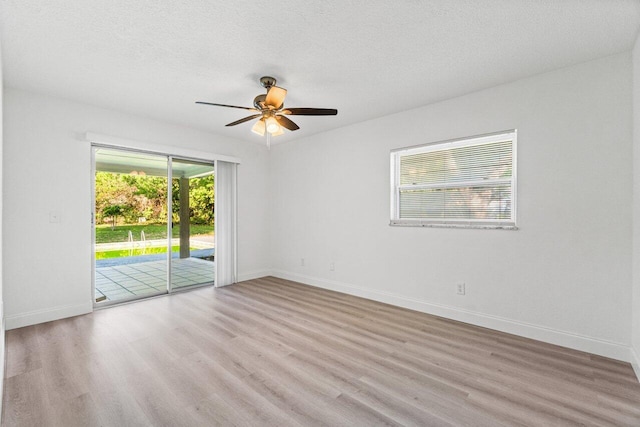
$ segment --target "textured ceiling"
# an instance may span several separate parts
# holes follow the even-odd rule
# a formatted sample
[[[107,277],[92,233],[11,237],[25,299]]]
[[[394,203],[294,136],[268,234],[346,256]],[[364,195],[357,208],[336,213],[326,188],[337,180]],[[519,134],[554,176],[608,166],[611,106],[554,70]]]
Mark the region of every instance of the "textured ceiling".
[[[250,106],[255,95],[264,92],[257,82],[261,75],[273,75],[289,91],[285,105],[292,107],[338,108],[337,117],[294,117],[302,129],[277,138],[284,141],[404,110],[558,68],[631,49],[640,23],[640,0],[416,0],[393,1],[368,0],[280,1],[274,2],[198,0],[3,0],[1,20],[5,86],[35,91],[181,124],[245,140],[261,141],[250,132],[251,122],[227,129],[223,125],[245,116],[245,111],[195,105],[196,100]]]

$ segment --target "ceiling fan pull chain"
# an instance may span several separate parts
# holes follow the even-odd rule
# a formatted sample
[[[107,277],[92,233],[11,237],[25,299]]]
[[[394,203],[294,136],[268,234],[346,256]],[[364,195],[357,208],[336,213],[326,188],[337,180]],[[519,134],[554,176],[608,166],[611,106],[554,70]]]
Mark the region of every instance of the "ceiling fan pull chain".
[[[266,141],[267,149],[270,150],[271,140],[271,133],[267,131],[266,132]]]

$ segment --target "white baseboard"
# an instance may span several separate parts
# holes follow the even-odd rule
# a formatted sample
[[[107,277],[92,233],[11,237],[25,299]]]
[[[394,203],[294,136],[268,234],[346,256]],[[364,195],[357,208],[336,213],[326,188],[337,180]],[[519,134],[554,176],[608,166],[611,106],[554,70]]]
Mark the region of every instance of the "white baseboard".
[[[257,270],[253,271],[241,273],[239,273],[237,281],[240,282],[255,279],[272,275],[272,274],[271,270]]]
[[[633,368],[637,378],[639,382],[640,380],[640,356],[635,350],[633,346],[632,346],[630,350],[630,354],[631,360],[630,362]]]
[[[4,386],[4,378],[7,372],[6,367],[6,361],[5,328],[6,327],[4,313],[4,308],[3,301],[0,301],[0,355],[1,359],[0,362],[0,366],[2,366],[2,376],[0,379],[0,424],[3,420],[3,413],[2,406],[3,408]]]
[[[299,282],[309,285],[352,295],[414,310],[483,327],[578,350],[630,363],[631,354],[629,345],[604,340],[501,317],[411,298],[401,296],[381,291],[368,289],[353,285],[330,280],[307,276],[280,270],[275,270],[270,273],[276,277]]]
[[[90,300],[89,302],[82,304],[60,306],[41,310],[36,310],[11,316],[6,316],[6,329],[9,330],[31,325],[37,324],[60,319],[84,314],[92,312],[94,308]]]

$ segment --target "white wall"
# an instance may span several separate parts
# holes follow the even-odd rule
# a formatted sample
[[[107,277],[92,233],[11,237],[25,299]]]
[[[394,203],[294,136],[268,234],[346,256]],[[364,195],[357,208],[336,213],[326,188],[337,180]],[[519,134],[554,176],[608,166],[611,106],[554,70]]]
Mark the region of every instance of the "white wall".
[[[2,180],[3,136],[3,90],[1,42],[0,40],[0,367],[2,367],[2,375],[0,375],[0,414],[2,414],[3,392],[5,357],[5,318],[3,292],[3,265],[2,242],[3,202]]]
[[[631,315],[631,196],[632,188],[631,55],[626,53],[536,76],[454,99],[273,147],[271,158],[272,209],[271,228],[272,265],[277,276],[379,300],[628,361]],[[517,128],[518,132],[518,231],[389,227],[389,150],[399,147]],[[467,296],[456,296],[454,286],[457,281],[466,281]],[[328,269],[331,262],[335,262],[335,272]]]
[[[268,152],[264,146],[209,134],[191,129],[68,101],[6,88],[5,95],[4,200],[4,239],[5,269],[4,274],[7,328],[12,328],[87,312],[92,309],[91,281],[91,253],[90,144],[81,140],[83,133],[89,131],[138,141],[198,150],[239,157],[243,163],[239,166],[239,279],[262,276],[269,267],[267,233]],[[49,223],[49,211],[58,211],[61,217],[61,223]]]
[[[640,381],[640,34],[638,35],[633,52],[633,155],[633,242],[632,263],[633,267],[632,298],[632,328],[631,333],[632,355],[632,364]]]

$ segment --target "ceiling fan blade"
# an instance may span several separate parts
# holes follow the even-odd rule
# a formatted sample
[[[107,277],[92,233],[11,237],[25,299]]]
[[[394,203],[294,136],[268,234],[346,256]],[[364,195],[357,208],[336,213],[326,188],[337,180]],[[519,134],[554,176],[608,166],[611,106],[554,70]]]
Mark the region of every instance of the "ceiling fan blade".
[[[261,117],[262,114],[255,114],[230,123],[224,126],[230,127],[228,126],[233,126],[249,121],[258,117]]]
[[[337,115],[337,109],[312,108],[288,108],[282,111],[283,114],[292,115],[320,116],[327,115]]]
[[[276,108],[274,109],[278,109],[283,105],[284,101],[287,91],[286,89],[275,86],[271,86],[268,91],[266,97],[265,104],[269,106]]]
[[[277,114],[276,119],[281,126],[288,129],[289,130],[294,131],[299,129],[299,126],[288,118],[284,116],[278,115]]]
[[[237,106],[231,105],[214,103],[204,102],[197,101],[196,104],[210,105],[215,106],[227,107],[241,109],[252,111],[260,111],[255,108]]]

